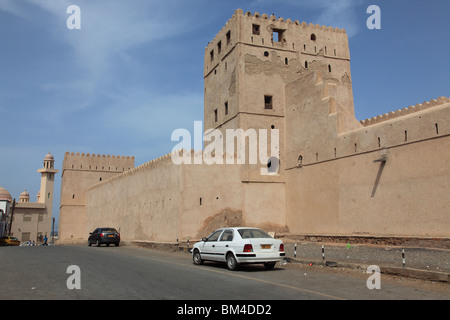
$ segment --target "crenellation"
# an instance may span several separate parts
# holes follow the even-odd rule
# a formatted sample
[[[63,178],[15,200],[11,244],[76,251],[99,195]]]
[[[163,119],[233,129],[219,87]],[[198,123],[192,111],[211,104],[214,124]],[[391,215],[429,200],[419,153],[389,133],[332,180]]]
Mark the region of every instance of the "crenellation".
[[[426,101],[420,104],[420,103],[413,106],[406,107],[380,115],[360,121],[363,126],[368,126],[382,122],[414,113],[420,111],[434,107],[444,105],[442,104],[450,103],[450,98],[444,97],[440,97],[436,99],[431,99],[430,101]]]
[[[116,172],[122,172],[130,168],[134,167],[134,157],[127,156],[98,154],[67,152],[66,151],[65,156],[63,163],[63,170],[68,170],[101,171]]]
[[[298,19],[293,21],[289,18],[285,20],[282,16],[277,19],[274,14],[268,16],[268,14],[264,13],[260,15],[257,11],[253,15],[248,10],[244,15],[242,9],[238,9],[232,17],[232,18],[228,20],[224,27],[217,33],[213,41],[209,42],[205,50],[207,50],[216,44],[216,40],[223,35],[224,31],[229,30],[229,24],[237,17],[241,16],[247,19],[252,19],[252,21],[256,21],[265,22],[265,20],[272,22],[276,22],[278,26],[286,28],[291,25],[298,26],[304,29],[319,30],[327,32],[342,33],[346,33],[345,29],[341,29],[337,27],[334,28],[330,26],[328,26],[310,23],[308,25],[304,20],[301,24]]]

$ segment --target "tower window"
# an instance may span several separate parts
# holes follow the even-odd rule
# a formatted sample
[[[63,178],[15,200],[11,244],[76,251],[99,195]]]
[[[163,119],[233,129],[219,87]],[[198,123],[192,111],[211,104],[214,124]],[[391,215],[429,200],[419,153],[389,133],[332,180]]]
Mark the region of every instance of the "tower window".
[[[225,105],[225,115],[228,115],[228,102],[225,102],[224,107]]]
[[[273,97],[268,95],[265,95],[264,98],[265,109],[273,109]]]
[[[255,35],[260,35],[260,25],[256,24],[253,24],[252,27],[252,34]]]
[[[210,54],[211,62],[214,60],[214,50],[211,50]]]
[[[331,65],[328,65],[328,71],[331,72]]]
[[[308,63],[309,62],[305,61],[305,66],[306,70],[308,67]]]
[[[288,58],[286,56],[285,61],[285,65],[288,65]]]
[[[279,166],[279,159],[276,157],[270,157],[267,163],[267,167],[268,173],[272,173],[273,174],[278,172]]]
[[[316,39],[316,35],[315,34],[311,34],[310,40],[311,39],[313,41],[317,40]]]
[[[265,57],[268,57],[269,56],[269,52],[267,51],[265,51],[264,54]]]
[[[221,46],[221,41],[219,41],[217,45],[218,50],[218,54],[222,53],[221,52],[221,50],[222,44]]]
[[[217,122],[218,120],[218,113],[216,108],[214,111],[214,118],[215,120],[213,121]]]
[[[231,40],[231,31],[228,31],[226,35],[227,45],[230,44]]]
[[[273,29],[272,38],[273,38],[273,42],[283,42],[283,38],[284,30],[280,29]]]

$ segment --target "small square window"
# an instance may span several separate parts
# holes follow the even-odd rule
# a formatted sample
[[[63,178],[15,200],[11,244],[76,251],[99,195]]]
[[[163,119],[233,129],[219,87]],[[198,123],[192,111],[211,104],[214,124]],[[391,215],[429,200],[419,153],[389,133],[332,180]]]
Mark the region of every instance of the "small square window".
[[[265,95],[264,98],[264,103],[265,109],[273,109],[273,97],[268,95]]]
[[[273,42],[283,42],[284,38],[283,39],[284,31],[285,30],[279,29],[273,29],[272,38],[273,38]]]
[[[255,35],[260,35],[260,25],[256,24],[253,24],[252,27],[252,34]]]

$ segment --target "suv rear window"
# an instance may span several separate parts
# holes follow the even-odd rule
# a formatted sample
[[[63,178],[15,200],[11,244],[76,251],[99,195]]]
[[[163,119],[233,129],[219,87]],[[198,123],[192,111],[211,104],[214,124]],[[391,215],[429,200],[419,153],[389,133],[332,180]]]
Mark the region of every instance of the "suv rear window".
[[[239,229],[238,231],[242,238],[242,239],[257,238],[272,238],[271,236],[262,230],[260,229]]]

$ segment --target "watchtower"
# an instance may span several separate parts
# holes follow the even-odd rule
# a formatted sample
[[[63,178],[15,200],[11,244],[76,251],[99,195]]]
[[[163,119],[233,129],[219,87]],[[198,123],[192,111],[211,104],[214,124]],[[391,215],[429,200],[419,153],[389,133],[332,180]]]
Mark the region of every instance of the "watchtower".
[[[126,156],[103,155],[97,154],[72,153],[66,152],[63,163],[61,186],[60,216],[59,225],[59,236],[61,240],[65,241],[69,240],[84,239],[89,232],[85,230],[86,222],[86,214],[85,209],[86,193],[87,189],[103,181],[134,168],[134,157]]]
[[[354,116],[353,96],[352,92],[348,38],[345,30],[341,29],[310,24],[296,20],[277,18],[273,15],[244,12],[239,8],[205,50],[204,69],[205,94],[204,107],[204,117],[205,131],[209,129],[221,129],[225,135],[226,129],[255,129],[279,130],[279,168],[277,174],[268,176],[261,176],[260,171],[261,164],[254,166],[244,165],[242,173],[242,181],[284,182],[283,173],[286,146],[290,134],[286,131],[285,120],[289,107],[286,103],[287,95],[291,94],[292,85],[286,93],[286,86],[313,72],[319,72],[324,81],[340,84],[339,90],[333,94],[350,115]],[[270,133],[268,136],[268,150],[270,150]],[[310,92],[305,92],[300,95],[309,96]],[[248,143],[245,148],[248,156]]]

